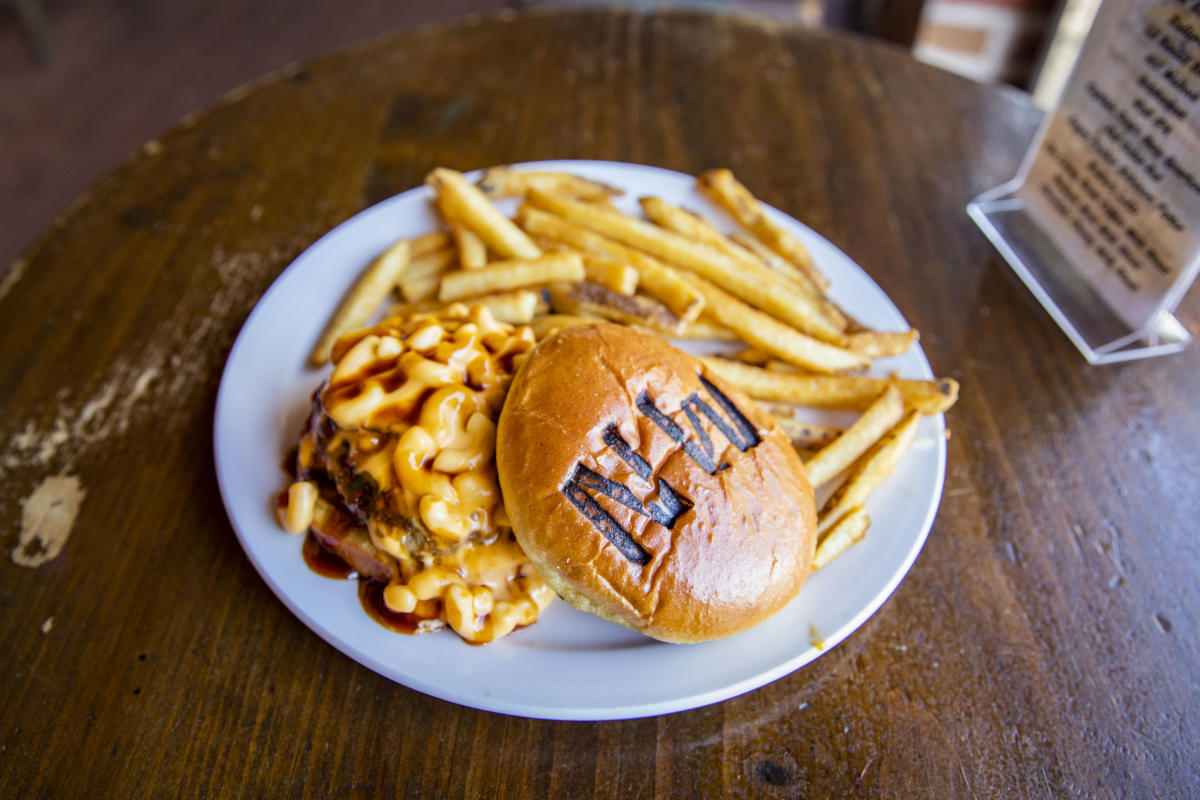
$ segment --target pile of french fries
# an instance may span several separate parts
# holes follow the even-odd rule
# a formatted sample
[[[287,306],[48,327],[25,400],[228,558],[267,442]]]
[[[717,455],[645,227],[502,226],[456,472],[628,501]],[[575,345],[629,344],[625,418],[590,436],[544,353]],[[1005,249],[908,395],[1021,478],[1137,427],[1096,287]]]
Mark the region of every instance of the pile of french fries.
[[[801,242],[767,215],[759,201],[725,168],[699,175],[697,188],[728,213],[743,229],[726,235],[701,216],[654,196],[639,199],[646,219],[628,216],[610,202],[621,190],[574,175],[497,167],[486,170],[476,185],[454,170],[437,168],[426,178],[445,229],[393,243],[365,269],[341,303],[311,353],[313,366],[325,364],[338,337],[367,323],[392,296],[386,317],[433,311],[455,302],[484,305],[499,320],[530,327],[539,339],[565,327],[605,320],[635,326],[669,339],[707,339],[742,344],[731,357],[704,357],[711,371],[758,402],[776,419],[803,458],[814,488],[832,487],[818,514],[818,545],[812,568],[819,569],[866,535],[870,522],[864,506],[871,492],[890,476],[915,437],[920,415],[943,413],[957,400],[958,386],[952,378],[934,381],[858,376],[877,358],[904,353],[918,338],[917,331],[880,332],[864,327],[827,297],[830,284]],[[862,414],[846,429],[802,422],[804,408],[854,410]],[[521,203],[511,219],[492,201],[517,197]]]

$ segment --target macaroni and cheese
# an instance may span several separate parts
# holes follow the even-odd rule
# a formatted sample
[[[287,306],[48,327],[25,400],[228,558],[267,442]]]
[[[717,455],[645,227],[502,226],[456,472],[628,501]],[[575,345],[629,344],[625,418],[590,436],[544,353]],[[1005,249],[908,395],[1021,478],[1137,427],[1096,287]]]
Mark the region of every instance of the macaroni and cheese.
[[[467,642],[487,642],[533,622],[553,597],[514,539],[500,493],[494,459],[496,423],[510,381],[535,342],[531,329],[497,322],[484,307],[456,304],[436,313],[393,318],[341,337],[332,348],[333,374],[314,396],[314,410],[298,450],[297,477],[280,509],[280,524],[294,534],[313,526],[320,499],[345,506],[366,528],[379,558],[395,559],[394,577],[382,594],[392,612],[416,616],[419,630],[432,630],[447,624]]]

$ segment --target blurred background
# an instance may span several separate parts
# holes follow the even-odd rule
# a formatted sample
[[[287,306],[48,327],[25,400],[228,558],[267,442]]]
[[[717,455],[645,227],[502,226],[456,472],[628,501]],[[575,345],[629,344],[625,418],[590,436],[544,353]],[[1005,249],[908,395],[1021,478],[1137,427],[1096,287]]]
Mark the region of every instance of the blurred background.
[[[0,0],[0,274],[5,273],[22,252],[89,186],[124,158],[185,116],[263,74],[367,38],[472,14],[557,6],[598,6],[593,0],[441,0],[433,2],[298,0]],[[1101,0],[678,0],[672,3],[634,2],[607,4],[648,9],[660,5],[760,14],[853,32],[911,51],[915,57],[974,80],[1005,83],[1029,93],[1036,104],[1048,109],[1056,100]]]

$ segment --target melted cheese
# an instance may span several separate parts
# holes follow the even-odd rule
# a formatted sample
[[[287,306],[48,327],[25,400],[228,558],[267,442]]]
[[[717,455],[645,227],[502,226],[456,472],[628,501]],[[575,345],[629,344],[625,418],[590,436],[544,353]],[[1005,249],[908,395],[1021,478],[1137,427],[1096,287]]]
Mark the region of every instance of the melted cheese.
[[[399,560],[401,579],[385,588],[384,601],[394,612],[413,613],[423,601],[440,600],[441,618],[462,637],[473,642],[491,641],[521,625],[531,624],[553,597],[511,535],[496,476],[494,460],[496,420],[512,377],[535,340],[530,330],[495,322],[485,308],[455,305],[438,314],[389,319],[373,327],[345,335],[333,348],[334,371],[320,394],[321,414],[334,424],[334,432],[318,445],[325,419],[316,419],[300,442],[300,466],[323,469],[333,475],[345,470],[371,478],[373,513],[365,516],[375,545]],[[417,521],[428,536],[414,535],[410,527],[387,522],[396,518]],[[294,515],[282,514],[294,526],[304,513],[299,507]]]

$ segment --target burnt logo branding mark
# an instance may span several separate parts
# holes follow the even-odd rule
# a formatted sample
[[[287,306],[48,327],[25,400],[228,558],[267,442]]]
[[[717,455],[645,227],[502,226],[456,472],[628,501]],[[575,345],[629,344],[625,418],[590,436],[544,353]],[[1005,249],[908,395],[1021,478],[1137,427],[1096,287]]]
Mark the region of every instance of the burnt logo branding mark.
[[[615,425],[610,425],[603,434],[604,443],[641,478],[652,485],[658,500],[644,503],[627,487],[577,462],[570,477],[561,489],[562,493],[627,560],[640,566],[650,562],[652,555],[597,502],[595,495],[603,495],[670,530],[686,510],[692,507],[692,502],[663,480],[654,476],[652,466],[626,442]],[[707,473],[714,474],[730,467],[727,462],[717,462],[717,453],[700,417],[706,418],[734,447],[743,452],[757,445],[760,440],[756,429],[729,398],[703,376],[698,376],[705,391],[715,408],[697,393],[690,395],[680,404],[694,435],[689,435],[684,428],[659,409],[647,392],[642,392],[636,400],[637,410],[658,427]]]

